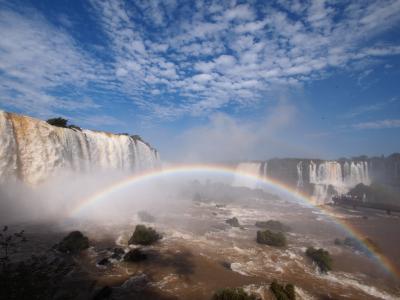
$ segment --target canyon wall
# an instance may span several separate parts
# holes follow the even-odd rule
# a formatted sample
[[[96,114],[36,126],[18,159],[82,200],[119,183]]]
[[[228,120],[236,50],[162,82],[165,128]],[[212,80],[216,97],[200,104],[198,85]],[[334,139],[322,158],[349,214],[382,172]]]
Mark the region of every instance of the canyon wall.
[[[346,193],[353,187],[360,183],[369,185],[373,182],[390,186],[396,190],[400,190],[400,154],[393,154],[387,157],[373,157],[375,158],[362,157],[351,159],[330,160],[289,158],[287,159],[271,159],[266,161],[256,162],[242,162],[236,166],[240,171],[247,172],[251,170],[252,173],[279,181],[288,186],[310,196],[315,203],[325,203],[330,201],[333,195],[338,194]]]
[[[102,132],[57,127],[51,125],[44,121],[16,114],[0,111],[0,182],[17,179],[31,185],[35,185],[64,170],[69,170],[79,172],[86,172],[100,170],[116,169],[131,172],[141,171],[157,167],[159,163],[158,152],[142,141],[126,135],[119,135]]]

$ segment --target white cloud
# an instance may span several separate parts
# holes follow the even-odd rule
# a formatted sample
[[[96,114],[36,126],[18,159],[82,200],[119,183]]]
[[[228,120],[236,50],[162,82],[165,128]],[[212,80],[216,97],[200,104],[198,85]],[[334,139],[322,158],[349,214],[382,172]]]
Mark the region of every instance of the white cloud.
[[[384,120],[380,120],[368,122],[364,122],[358,123],[353,125],[354,128],[359,129],[379,129],[396,128],[400,128],[400,119],[388,119]]]
[[[201,73],[203,74],[200,74],[193,76],[193,80],[197,82],[207,82],[213,79],[213,76],[209,74]]]
[[[255,16],[253,10],[246,4],[242,4],[236,6],[229,9],[223,14],[222,18],[226,20],[253,20]]]
[[[274,87],[283,85],[296,86],[323,78],[336,69],[348,69],[357,62],[363,62],[362,71],[369,69],[368,58],[374,57],[378,58],[400,54],[400,45],[374,41],[376,36],[400,21],[400,2],[393,0],[375,2],[353,1],[343,4],[343,9],[336,8],[333,1],[293,1],[279,0],[277,6],[267,5],[263,7],[233,2],[216,1],[207,6],[198,1],[194,5],[172,1],[135,1],[135,5],[121,0],[105,1],[91,0],[92,16],[106,37],[103,53],[111,58],[106,62],[85,49],[99,45],[81,45],[64,30],[54,26],[43,16],[34,10],[28,14],[17,13],[10,9],[0,10],[0,68],[3,73],[0,83],[1,102],[23,109],[34,109],[48,113],[59,107],[67,107],[64,100],[59,100],[50,92],[67,86],[84,94],[89,87],[101,86],[105,93],[117,94],[126,101],[130,101],[146,112],[164,118],[176,118],[183,115],[198,115],[217,111],[227,105],[245,107],[262,100]]]

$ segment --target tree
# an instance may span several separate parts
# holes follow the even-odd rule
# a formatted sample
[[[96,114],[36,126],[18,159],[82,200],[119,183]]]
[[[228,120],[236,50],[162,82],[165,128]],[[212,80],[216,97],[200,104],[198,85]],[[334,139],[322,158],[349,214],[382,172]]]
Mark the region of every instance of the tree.
[[[285,235],[281,232],[273,232],[269,230],[264,230],[266,231],[257,231],[257,242],[261,244],[265,244],[271,246],[280,247],[284,247],[287,245],[287,241]]]
[[[306,255],[314,261],[322,273],[327,273],[328,271],[332,270],[332,259],[329,252],[321,248],[320,249],[316,249],[312,247],[308,247],[306,251]]]
[[[162,238],[160,234],[157,232],[151,227],[147,227],[144,225],[137,225],[133,234],[131,238],[129,239],[128,244],[150,245],[156,242]]]
[[[233,227],[240,227],[240,224],[237,218],[235,217],[232,218],[228,219],[227,218],[226,223],[227,223]]]
[[[296,298],[295,292],[295,288],[293,284],[286,284],[286,286],[280,284],[274,279],[270,286],[271,291],[274,295],[277,300],[295,300]]]
[[[57,246],[57,249],[61,252],[75,254],[77,254],[82,251],[88,248],[89,248],[89,239],[85,236],[79,231],[72,231],[74,232],[70,232]]]
[[[47,120],[47,123],[54,126],[65,128],[67,128],[67,126],[68,120],[61,117],[56,117],[58,118],[51,118]]]

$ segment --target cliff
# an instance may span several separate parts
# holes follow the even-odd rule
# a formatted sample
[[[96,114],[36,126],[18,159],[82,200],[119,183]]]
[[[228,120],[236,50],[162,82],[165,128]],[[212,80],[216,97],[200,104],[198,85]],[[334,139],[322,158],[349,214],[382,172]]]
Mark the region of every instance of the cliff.
[[[258,161],[242,163],[238,164],[237,168],[245,172],[251,172],[261,176],[268,177],[274,179],[311,196],[315,203],[328,203],[333,195],[345,193],[358,184],[370,185],[372,183],[376,183],[388,186],[396,190],[400,191],[400,154],[393,154],[387,157],[377,157],[369,158],[365,156],[351,159],[342,158],[338,160],[305,159],[293,158],[278,158],[265,161]]]
[[[139,171],[156,167],[159,163],[158,152],[142,141],[126,135],[117,135],[109,133],[58,127],[51,125],[44,121],[16,114],[0,111],[0,182],[17,179],[29,184],[34,185],[43,181],[62,170],[68,170],[80,172],[99,170],[116,169],[131,172]]]

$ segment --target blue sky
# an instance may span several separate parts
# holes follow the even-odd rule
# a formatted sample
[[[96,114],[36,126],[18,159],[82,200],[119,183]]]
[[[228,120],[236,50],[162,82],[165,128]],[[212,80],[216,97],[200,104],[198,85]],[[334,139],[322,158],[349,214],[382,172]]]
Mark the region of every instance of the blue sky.
[[[400,150],[400,0],[376,1],[205,1],[39,1],[0,1],[0,108],[41,118],[64,116],[81,127],[117,132],[137,133],[154,145],[166,160],[205,160],[260,159],[285,156],[333,158],[343,156],[388,154]]]

